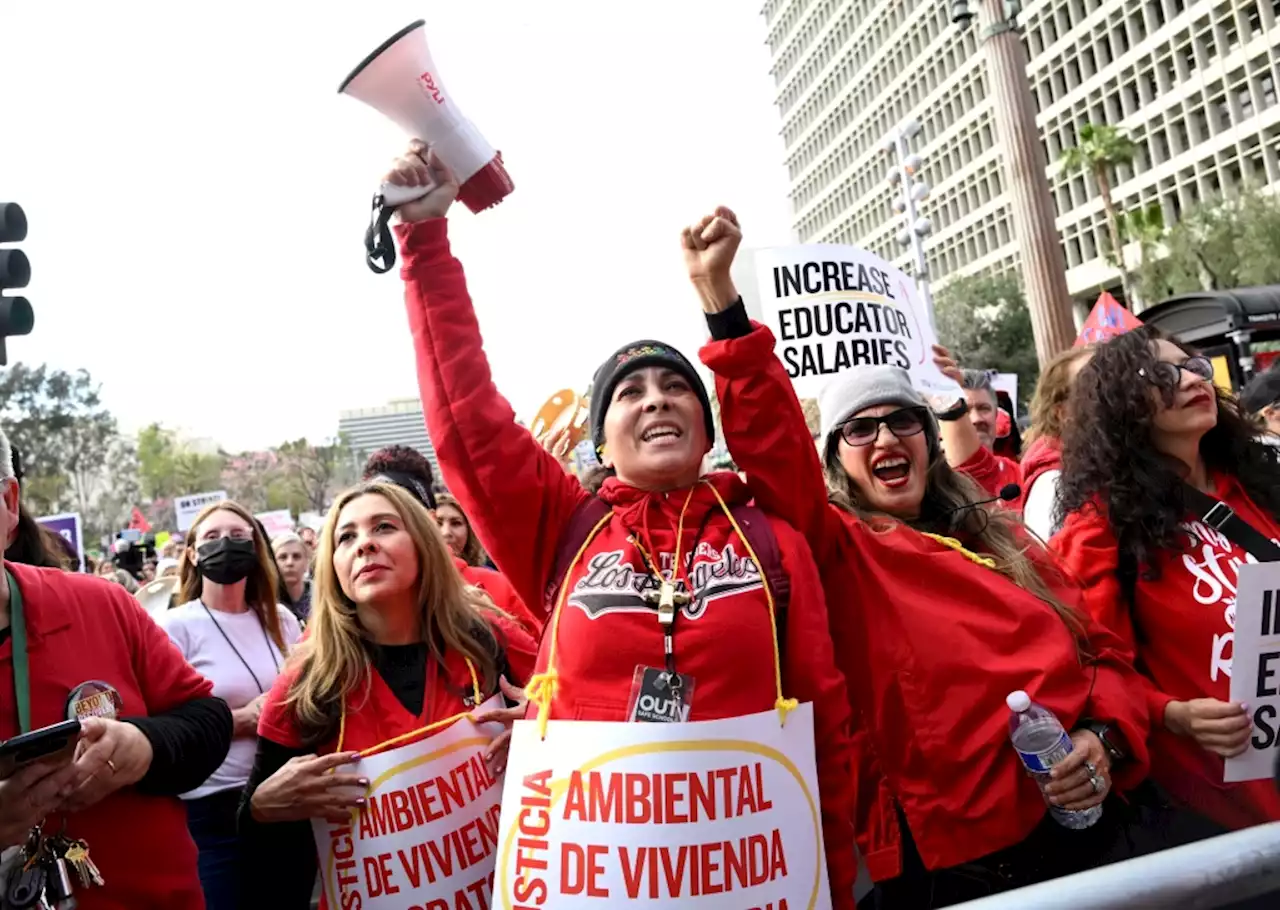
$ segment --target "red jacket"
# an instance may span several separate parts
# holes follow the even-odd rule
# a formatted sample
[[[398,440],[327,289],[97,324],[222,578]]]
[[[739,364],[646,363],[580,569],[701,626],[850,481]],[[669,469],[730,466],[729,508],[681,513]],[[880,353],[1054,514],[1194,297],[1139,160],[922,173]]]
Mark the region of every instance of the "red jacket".
[[[614,511],[573,571],[573,591],[559,621],[557,655],[559,682],[552,718],[624,721],[636,667],[663,665],[663,638],[654,609],[642,599],[634,583],[648,578],[643,557],[633,541],[638,539],[654,560],[671,562],[680,510],[685,510],[684,577],[694,579],[694,601],[677,620],[675,651],[678,670],[694,677],[693,720],[715,719],[766,711],[774,705],[772,631],[758,569],[742,560],[742,546],[707,485],[664,494],[646,492],[611,480],[600,493]],[[489,551],[524,601],[547,615],[561,579],[550,577],[567,522],[589,494],[516,422],[513,410],[494,387],[460,263],[451,256],[444,219],[397,227],[403,246],[403,274],[426,419],[445,479]],[[816,568],[807,547],[794,530],[776,519],[771,523],[792,585],[783,668],[785,695],[814,703],[820,788],[831,889],[836,907],[851,907],[854,877],[847,739],[848,711],[827,630],[826,612]],[[730,506],[749,501],[748,489],[732,473],[709,478]],[[545,669],[551,635],[544,637],[537,670]]]
[[[454,563],[467,584],[480,588],[487,594],[497,607],[512,617],[536,640],[541,637],[542,625],[525,604],[509,581],[500,573],[484,567],[471,566],[460,558],[454,556]],[[522,679],[521,684],[525,683],[528,679]]]
[[[1174,736],[1162,724],[1169,701],[1208,698],[1229,701],[1236,586],[1239,565],[1255,560],[1223,535],[1194,521],[1190,526],[1201,542],[1184,553],[1162,553],[1158,561],[1159,579],[1138,578],[1131,607],[1117,579],[1118,547],[1104,512],[1090,507],[1068,516],[1063,527],[1050,543],[1082,581],[1091,614],[1123,638],[1145,676],[1144,690],[1152,719],[1152,777],[1187,805],[1233,829],[1280,819],[1280,796],[1271,780],[1224,783],[1224,760],[1199,747],[1193,739]],[[1233,477],[1216,478],[1213,494],[1227,503],[1240,516],[1269,537],[1280,538],[1280,526],[1252,502]]]
[[[927,868],[938,869],[965,863],[1022,841],[1047,812],[1037,786],[1024,772],[1007,736],[1006,695],[1021,688],[1054,712],[1069,730],[1087,717],[1117,724],[1131,745],[1133,759],[1117,770],[1117,786],[1132,786],[1146,775],[1147,716],[1136,673],[1116,652],[1121,645],[1102,628],[1089,628],[1091,651],[1098,655],[1096,670],[1081,667],[1074,638],[1058,615],[1046,604],[1000,574],[898,522],[872,526],[828,504],[821,464],[807,433],[802,408],[774,351],[773,334],[758,325],[749,336],[707,344],[701,358],[715,373],[728,447],[763,505],[788,518],[811,543],[831,604],[831,632],[855,717],[856,835],[874,880],[890,879],[901,872],[900,834],[894,804],[900,805]],[[1055,593],[1069,605],[1079,604],[1079,592],[1060,584]]]
[[[1018,462],[1003,456],[998,455],[983,445],[965,462],[954,469],[967,475],[981,486],[991,496],[997,496],[1007,484],[1019,484],[1021,469]],[[1015,499],[1009,506],[1016,508],[1019,503]]]
[[[1029,494],[1036,481],[1045,473],[1051,470],[1062,470],[1061,441],[1053,437],[1041,436],[1033,441],[1024,453],[1020,468],[1023,500]]]
[[[121,718],[151,716],[212,695],[212,684],[194,671],[161,628],[122,587],[93,577],[5,562],[21,590],[28,640],[32,727],[37,728],[66,720],[66,699],[73,689],[87,681],[105,681],[122,695]],[[76,897],[82,910],[203,910],[204,901],[197,873],[197,850],[189,834],[185,807],[177,797],[146,796],[134,788],[125,788],[84,811],[67,818],[67,835],[85,840],[107,884],[102,888],[77,889]],[[8,637],[0,647],[0,739],[19,734],[12,665],[12,640]],[[51,816],[45,830],[57,829],[61,821]]]
[[[464,699],[472,688],[472,680],[465,659],[457,652],[447,652],[443,667],[437,660],[428,660],[422,715],[411,715],[378,673],[371,673],[368,687],[359,689],[347,697],[343,750],[363,751],[471,709]],[[304,745],[295,715],[285,703],[290,689],[298,677],[299,666],[291,663],[276,679],[263,705],[258,730],[261,737],[290,748],[299,749]],[[493,621],[495,634],[504,642],[512,670],[524,680],[531,669],[537,646],[517,623],[507,620]],[[336,734],[318,748],[316,754],[330,754],[338,749]],[[323,893],[319,905],[320,910],[326,910],[329,906]],[[494,695],[495,687],[481,701]]]

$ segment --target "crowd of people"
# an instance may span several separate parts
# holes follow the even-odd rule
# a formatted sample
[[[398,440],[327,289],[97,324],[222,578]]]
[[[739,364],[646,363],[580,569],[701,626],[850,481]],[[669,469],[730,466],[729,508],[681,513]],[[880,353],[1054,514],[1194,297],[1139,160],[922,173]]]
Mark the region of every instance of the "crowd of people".
[[[1225,783],[1223,761],[1248,749],[1251,716],[1229,693],[1237,570],[1280,536],[1280,455],[1265,421],[1280,420],[1280,383],[1262,376],[1239,399],[1213,385],[1213,368],[1194,351],[1144,328],[1063,354],[1043,369],[1024,441],[981,369],[965,369],[942,347],[934,361],[959,389],[950,399],[923,396],[897,367],[858,367],[834,378],[821,396],[816,446],[769,329],[750,320],[729,272],[743,234],[734,212],[721,207],[680,232],[685,265],[711,339],[699,354],[714,376],[722,427],[694,362],[665,342],[644,338],[609,353],[593,376],[588,429],[601,466],[579,480],[560,461],[563,439],[534,439],[493,384],[462,267],[450,248],[447,217],[459,185],[425,146],[415,142],[385,179],[432,190],[398,210],[397,233],[423,406],[442,476],[419,453],[396,446],[373,455],[359,484],[336,497],[318,534],[269,535],[251,513],[229,500],[209,505],[150,573],[178,575],[173,601],[152,617],[119,585],[68,572],[22,509],[13,456],[0,445],[7,554],[0,663],[13,663],[15,687],[0,686],[0,734],[9,737],[72,716],[86,694],[108,693],[112,716],[84,716],[81,745],[67,761],[31,763],[0,784],[0,846],[21,850],[34,826],[56,826],[91,849],[104,884],[77,892],[82,908],[307,908],[318,872],[311,820],[349,820],[369,783],[350,768],[363,750],[436,727],[500,694],[506,707],[476,720],[633,721],[632,682],[652,668],[683,693],[689,722],[738,717],[782,706],[782,690],[813,707],[821,821],[832,906],[853,908],[860,859],[874,886],[859,907],[940,908],[1280,818],[1280,795],[1271,781]],[[1059,718],[1072,744],[1042,792],[1009,742],[1007,695],[1021,689]],[[606,558],[643,582],[593,599],[591,567]],[[706,471],[707,455],[721,429],[738,471]],[[485,752],[491,774],[502,774],[512,747],[506,731]],[[670,627],[659,621],[656,593],[682,595]],[[1094,824],[1065,827],[1061,817],[1102,809]],[[1238,525],[1209,516],[1225,503]]]

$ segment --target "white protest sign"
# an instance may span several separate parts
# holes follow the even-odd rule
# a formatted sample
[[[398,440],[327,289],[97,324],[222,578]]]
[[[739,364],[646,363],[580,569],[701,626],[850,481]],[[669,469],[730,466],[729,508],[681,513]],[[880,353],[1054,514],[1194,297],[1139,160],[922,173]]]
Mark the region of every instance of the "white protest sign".
[[[180,532],[188,531],[201,511],[210,504],[228,499],[226,491],[212,491],[176,497],[174,503],[177,528]]]
[[[255,514],[255,516],[263,525],[269,537],[274,537],[278,534],[294,530],[294,522],[290,510],[284,509]]]
[[[802,704],[781,725],[776,711],[715,721],[687,723],[619,723],[550,721],[543,741],[535,721],[515,722],[503,796],[494,906],[500,910],[606,910],[641,901],[650,906],[736,910],[826,910],[831,907],[824,853],[814,749],[812,704]]]
[[[1002,373],[992,371],[990,377],[993,389],[997,392],[1003,391],[1009,396],[1013,410],[1011,416],[1016,420],[1018,416],[1018,375],[1014,373]]]
[[[1239,757],[1225,760],[1225,782],[1233,782],[1272,778],[1280,751],[1280,562],[1243,564],[1239,567],[1231,674],[1230,696],[1232,701],[1248,704],[1253,726],[1248,750]]]
[[[908,370],[914,387],[927,394],[947,394],[959,392],[956,383],[942,375],[933,362],[931,349],[936,340],[930,308],[908,275],[872,254],[849,245],[814,244],[757,250],[754,255],[765,321],[777,337],[776,351],[801,398],[816,398],[833,377],[859,366],[888,365]]]
[[[462,718],[441,732],[414,743],[370,756],[342,769],[344,773],[357,773],[371,780],[366,803],[345,825],[317,819],[312,824],[328,908],[371,910],[454,910],[459,907],[491,907],[494,856],[498,843],[502,778],[490,777],[483,759],[484,749],[501,728],[491,724],[479,729],[469,718]],[[502,708],[501,696],[495,696],[478,708],[477,712]]]

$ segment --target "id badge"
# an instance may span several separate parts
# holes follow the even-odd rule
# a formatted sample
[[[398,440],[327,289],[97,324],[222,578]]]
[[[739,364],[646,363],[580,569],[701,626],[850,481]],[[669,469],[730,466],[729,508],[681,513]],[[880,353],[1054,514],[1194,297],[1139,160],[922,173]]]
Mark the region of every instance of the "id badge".
[[[634,673],[627,715],[628,721],[635,722],[675,723],[688,721],[692,704],[695,681],[691,676],[672,672],[659,668],[637,666]]]

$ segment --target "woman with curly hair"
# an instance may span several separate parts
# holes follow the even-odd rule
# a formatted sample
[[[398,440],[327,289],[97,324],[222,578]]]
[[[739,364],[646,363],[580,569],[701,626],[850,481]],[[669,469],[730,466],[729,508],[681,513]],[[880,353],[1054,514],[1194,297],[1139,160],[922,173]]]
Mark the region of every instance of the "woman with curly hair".
[[[1071,404],[1059,492],[1065,523],[1052,544],[1083,582],[1090,613],[1130,643],[1143,672],[1153,724],[1151,750],[1154,778],[1178,800],[1223,826],[1234,828],[1280,819],[1280,798],[1270,780],[1224,784],[1224,760],[1247,749],[1252,725],[1245,706],[1229,700],[1238,567],[1257,560],[1220,522],[1206,520],[1205,500],[1223,503],[1266,538],[1280,538],[1280,469],[1275,448],[1260,443],[1232,397],[1214,386],[1210,361],[1148,329],[1138,329],[1100,346],[1079,376]]]

